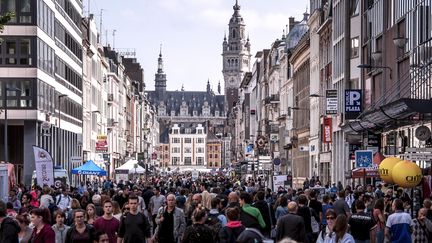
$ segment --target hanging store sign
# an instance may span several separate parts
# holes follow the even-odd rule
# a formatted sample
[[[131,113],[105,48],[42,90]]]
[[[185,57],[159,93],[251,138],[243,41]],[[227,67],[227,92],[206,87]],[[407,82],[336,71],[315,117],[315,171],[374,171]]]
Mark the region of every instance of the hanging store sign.
[[[337,114],[337,107],[338,103],[337,94],[337,90],[326,90],[326,114],[328,115]]]
[[[96,147],[96,151],[99,152],[108,152],[108,148],[107,137],[106,135],[97,135]]]
[[[348,119],[355,119],[359,116],[362,111],[362,91],[360,90],[345,90],[345,118]]]
[[[324,143],[331,143],[332,141],[332,118],[328,117],[325,117],[323,123],[323,136],[322,138]]]

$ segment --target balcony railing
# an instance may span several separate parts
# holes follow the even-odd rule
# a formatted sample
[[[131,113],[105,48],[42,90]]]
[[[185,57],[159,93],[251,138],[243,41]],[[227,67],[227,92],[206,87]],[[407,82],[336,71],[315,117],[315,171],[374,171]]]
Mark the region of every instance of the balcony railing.
[[[266,105],[269,104],[278,104],[280,101],[279,94],[274,94],[272,95],[271,95],[265,98],[264,102]]]

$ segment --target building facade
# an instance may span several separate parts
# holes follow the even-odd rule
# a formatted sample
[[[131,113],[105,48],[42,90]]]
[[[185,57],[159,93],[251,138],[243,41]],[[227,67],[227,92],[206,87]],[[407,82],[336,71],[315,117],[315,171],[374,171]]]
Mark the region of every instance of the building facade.
[[[203,168],[209,166],[206,153],[206,142],[202,143],[203,148],[193,147],[183,147],[183,137],[178,137],[179,135],[186,136],[190,133],[190,129],[200,131],[205,128],[205,132],[199,136],[206,136],[209,130],[220,138],[224,137],[224,126],[226,118],[225,107],[225,96],[221,94],[216,94],[211,88],[210,81],[207,80],[206,91],[186,91],[183,89],[179,91],[167,91],[167,76],[164,71],[163,58],[160,52],[158,59],[158,68],[155,77],[155,91],[146,91],[150,106],[155,107],[155,114],[160,133],[159,140],[159,148],[163,145],[169,144],[169,154],[165,152],[159,151],[158,160],[162,161],[162,165],[174,168],[188,166],[202,166]],[[218,84],[218,93],[222,89]],[[170,136],[173,136],[175,142],[174,144]],[[194,138],[187,138],[187,142]],[[192,124],[194,124],[193,127],[186,127]],[[166,156],[170,156],[168,162]],[[217,166],[223,166],[219,162]],[[172,132],[179,132],[177,135]],[[201,152],[196,152],[197,148]]]
[[[71,156],[81,155],[82,137],[82,101],[83,91],[82,70],[83,60],[81,22],[82,2],[74,0],[58,1],[39,0],[35,1],[10,1],[2,1],[1,14],[11,11],[15,12],[15,16],[5,27],[3,32],[2,57],[0,64],[2,100],[7,100],[8,118],[8,133],[12,135],[0,145],[3,159],[16,165],[18,180],[29,184],[35,167],[32,145],[36,145],[48,150],[56,164],[68,170],[72,169],[69,162]],[[8,157],[4,155],[6,146]],[[6,117],[3,111],[1,120]]]
[[[189,124],[187,127],[185,123],[180,124],[173,124],[173,125],[169,134],[169,139],[170,157],[171,165],[174,169],[178,167],[184,169],[188,167],[193,168],[206,168],[208,161],[206,161],[207,139],[207,132],[202,124]]]

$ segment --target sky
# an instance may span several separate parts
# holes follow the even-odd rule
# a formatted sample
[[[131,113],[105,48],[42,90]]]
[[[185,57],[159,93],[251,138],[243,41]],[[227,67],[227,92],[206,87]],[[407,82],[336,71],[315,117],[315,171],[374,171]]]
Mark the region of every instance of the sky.
[[[219,80],[223,89],[222,60],[222,45],[224,34],[228,29],[228,23],[233,13],[233,6],[236,0],[83,0],[84,6],[84,15],[88,15],[89,10],[94,15],[99,29],[102,9],[102,44],[108,43],[116,49],[135,49],[137,60],[144,69],[146,90],[154,90],[154,75],[157,70],[157,60],[161,44],[164,63],[164,69],[167,76],[167,90],[180,90],[183,84],[185,90],[194,91],[205,91],[208,79],[214,91],[216,91]],[[257,51],[270,48],[271,44],[277,39],[281,37],[290,17],[301,20],[309,4],[309,0],[239,0],[240,12],[246,24],[246,33],[250,35],[252,62]],[[115,30],[115,38],[112,37],[113,30]]]

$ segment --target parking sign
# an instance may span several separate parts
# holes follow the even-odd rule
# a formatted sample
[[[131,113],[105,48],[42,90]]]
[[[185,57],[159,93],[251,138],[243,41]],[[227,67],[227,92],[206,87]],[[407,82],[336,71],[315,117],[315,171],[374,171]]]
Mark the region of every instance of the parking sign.
[[[371,150],[356,150],[355,153],[356,168],[365,168],[372,167],[373,155],[373,151]]]
[[[362,91],[360,90],[345,90],[345,118],[348,119],[355,119],[362,111]]]

